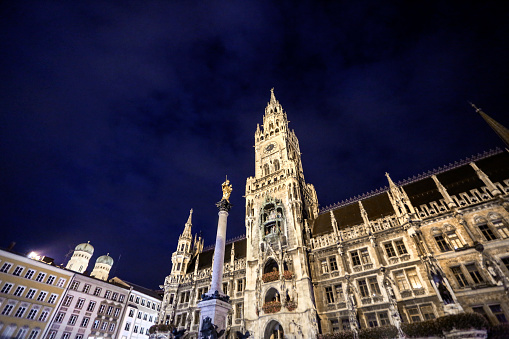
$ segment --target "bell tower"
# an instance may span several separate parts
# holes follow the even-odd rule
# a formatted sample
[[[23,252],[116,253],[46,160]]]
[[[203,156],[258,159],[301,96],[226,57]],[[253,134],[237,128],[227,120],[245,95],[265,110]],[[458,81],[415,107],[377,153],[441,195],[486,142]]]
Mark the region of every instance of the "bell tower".
[[[295,322],[301,325],[304,337],[315,337],[317,332],[316,315],[304,237],[308,232],[308,219],[314,218],[318,213],[318,203],[314,186],[305,182],[298,139],[294,131],[289,129],[287,115],[271,89],[270,100],[265,109],[262,126],[258,125],[255,134],[255,175],[246,180],[246,216],[247,262],[246,268],[245,315],[246,328],[257,337],[271,337],[273,331],[282,331],[287,334],[296,329]]]

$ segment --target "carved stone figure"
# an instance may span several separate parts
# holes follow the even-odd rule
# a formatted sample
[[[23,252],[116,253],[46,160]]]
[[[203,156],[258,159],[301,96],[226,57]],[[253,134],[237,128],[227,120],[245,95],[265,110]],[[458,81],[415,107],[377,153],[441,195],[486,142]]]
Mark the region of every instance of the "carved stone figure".
[[[181,330],[177,330],[176,327],[174,330],[173,328],[172,334],[174,339],[179,339],[183,337],[185,332],[186,332],[186,329]]]
[[[224,329],[218,332],[217,330],[218,326],[212,323],[212,319],[209,317],[205,317],[202,324],[202,328],[200,332],[201,333],[201,337],[205,339],[217,339],[221,337],[224,333],[225,331]]]
[[[242,332],[238,331],[236,332],[237,338],[238,339],[246,339],[250,337],[251,335],[249,331],[245,331],[247,332],[244,334]]]

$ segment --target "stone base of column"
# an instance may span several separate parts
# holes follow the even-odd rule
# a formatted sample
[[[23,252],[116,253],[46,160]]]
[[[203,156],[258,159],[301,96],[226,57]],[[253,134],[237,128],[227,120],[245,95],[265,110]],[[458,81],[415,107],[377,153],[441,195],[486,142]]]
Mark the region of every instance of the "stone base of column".
[[[218,299],[210,299],[199,302],[197,305],[200,310],[200,319],[199,334],[198,338],[202,338],[201,331],[204,319],[208,316],[211,320],[212,324],[217,325],[217,331],[226,330],[227,319],[228,313],[232,308],[231,304],[222,300]]]

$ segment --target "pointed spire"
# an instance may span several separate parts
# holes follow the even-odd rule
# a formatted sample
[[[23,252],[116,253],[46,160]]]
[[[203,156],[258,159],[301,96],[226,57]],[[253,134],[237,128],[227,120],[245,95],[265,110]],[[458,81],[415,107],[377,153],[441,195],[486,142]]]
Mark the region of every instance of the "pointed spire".
[[[181,236],[189,239],[192,240],[192,234],[191,230],[192,226],[192,217],[193,209],[191,209],[190,212],[187,222],[186,222],[184,230]]]
[[[369,227],[370,223],[368,215],[366,211],[363,206],[362,202],[359,200],[358,202],[362,218],[365,225]]]
[[[339,232],[338,225],[332,210],[330,210],[330,215],[333,228],[335,234],[338,234]]]
[[[397,185],[395,185],[395,184],[390,177],[388,172],[385,172],[385,176],[387,177],[389,184],[391,188]]]
[[[509,148],[509,129],[508,129],[498,122],[482,111],[482,109],[477,107],[472,103],[470,103],[471,105],[476,111],[503,141],[507,147],[505,148]]]
[[[272,104],[276,104],[277,102],[276,97],[275,99],[274,88],[271,88],[271,96],[270,103]]]

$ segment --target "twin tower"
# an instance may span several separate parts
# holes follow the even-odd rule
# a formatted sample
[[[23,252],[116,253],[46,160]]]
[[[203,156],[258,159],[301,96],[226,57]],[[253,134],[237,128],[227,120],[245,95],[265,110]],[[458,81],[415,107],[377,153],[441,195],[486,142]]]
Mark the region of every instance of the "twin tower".
[[[84,273],[88,266],[90,260],[94,252],[94,247],[88,243],[83,243],[76,246],[73,254],[66,266],[66,269],[74,271],[80,273]],[[94,267],[90,275],[92,277],[106,281],[108,279],[109,273],[114,262],[114,260],[108,255],[103,255],[98,258]]]

